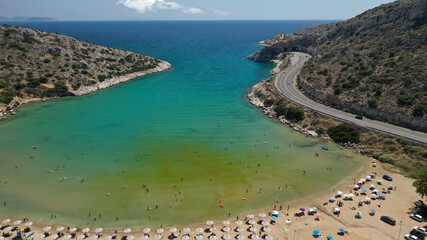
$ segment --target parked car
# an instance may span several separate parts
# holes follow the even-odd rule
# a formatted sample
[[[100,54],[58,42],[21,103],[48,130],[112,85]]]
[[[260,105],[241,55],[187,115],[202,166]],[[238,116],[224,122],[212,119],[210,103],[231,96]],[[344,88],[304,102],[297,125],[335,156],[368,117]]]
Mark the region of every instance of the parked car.
[[[411,240],[419,240],[419,238],[413,235],[407,234],[404,236],[404,239]]]
[[[380,219],[381,220],[393,226],[396,224],[396,221],[392,218],[388,216],[381,216]]]
[[[356,119],[363,120],[363,116],[357,115],[355,117]]]
[[[392,181],[393,179],[388,175],[383,175],[383,179],[387,180],[388,181]]]
[[[424,220],[422,216],[418,214],[410,214],[410,218],[414,220],[419,222],[423,222]]]
[[[419,201],[414,202],[415,206],[421,208],[425,207],[425,205],[423,201],[421,200],[417,200]]]
[[[425,236],[427,236],[427,230],[425,228],[421,227],[414,227],[414,230],[424,235]]]

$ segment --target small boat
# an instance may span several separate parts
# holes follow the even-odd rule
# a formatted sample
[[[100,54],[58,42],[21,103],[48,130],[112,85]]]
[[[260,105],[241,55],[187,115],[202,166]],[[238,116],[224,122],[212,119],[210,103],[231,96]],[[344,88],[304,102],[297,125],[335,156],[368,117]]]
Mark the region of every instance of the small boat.
[[[325,146],[322,146],[322,149],[326,151],[329,149]]]

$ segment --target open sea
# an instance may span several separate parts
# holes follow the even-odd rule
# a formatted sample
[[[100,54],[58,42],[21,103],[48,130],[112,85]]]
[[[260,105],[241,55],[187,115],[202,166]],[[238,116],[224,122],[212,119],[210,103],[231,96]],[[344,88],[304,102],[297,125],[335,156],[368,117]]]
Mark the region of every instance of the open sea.
[[[279,33],[290,33],[322,21],[132,21],[128,22],[70,22],[24,23],[28,27],[64,34],[86,41],[145,54],[170,62],[173,68],[165,72],[141,78],[84,96],[27,105],[21,108],[11,120],[0,124],[0,213],[18,218],[26,217],[51,224],[102,226],[107,228],[179,225],[226,218],[269,207],[277,203],[284,204],[322,192],[359,171],[366,159],[334,145],[302,135],[266,116],[247,101],[245,94],[251,86],[270,76],[273,63],[254,63],[245,57],[261,48],[257,42],[273,37]],[[321,145],[327,145],[330,151],[321,151]]]

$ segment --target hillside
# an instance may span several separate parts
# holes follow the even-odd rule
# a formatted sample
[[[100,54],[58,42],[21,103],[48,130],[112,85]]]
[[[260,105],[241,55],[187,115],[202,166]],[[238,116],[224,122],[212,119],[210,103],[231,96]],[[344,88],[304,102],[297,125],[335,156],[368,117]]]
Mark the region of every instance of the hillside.
[[[0,112],[33,99],[47,99],[73,95],[82,95],[120,83],[147,74],[161,71],[170,68],[170,64],[148,56],[85,42],[60,34],[50,33],[23,27],[15,27],[3,24],[0,29]]]
[[[374,8],[344,22],[332,23],[298,31],[291,35],[281,34],[274,38],[263,42],[268,46],[248,57],[256,61],[269,61],[276,58],[281,53],[291,51],[302,51],[314,55],[312,59],[302,70],[299,80],[299,86],[310,97],[342,109],[396,124],[426,131],[427,81],[427,0],[402,0]]]

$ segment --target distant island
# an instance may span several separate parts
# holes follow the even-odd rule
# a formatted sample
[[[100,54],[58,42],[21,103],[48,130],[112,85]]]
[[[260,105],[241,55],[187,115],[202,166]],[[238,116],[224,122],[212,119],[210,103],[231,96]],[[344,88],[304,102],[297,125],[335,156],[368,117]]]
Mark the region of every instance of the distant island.
[[[66,96],[83,95],[149,74],[163,71],[171,67],[169,63],[144,55],[81,41],[71,37],[55,33],[50,33],[24,27],[16,27],[3,24],[0,28],[0,48],[2,52],[0,56],[0,119],[10,112],[14,113],[13,109],[17,106],[30,102],[58,98]]]
[[[262,42],[265,47],[249,57],[255,61],[264,62],[278,59],[287,52],[295,51],[308,53],[314,57],[304,67],[300,75],[298,84],[307,96],[332,106],[371,118],[418,130],[427,131],[426,111],[427,105],[427,99],[425,94],[427,89],[427,46],[426,42],[427,30],[427,9],[425,0],[405,0],[397,1],[374,8],[346,21],[327,24],[297,31],[293,34],[280,34],[273,38]]]
[[[11,18],[3,16],[0,16],[0,22],[50,22],[59,21],[59,20],[54,18],[48,17],[31,17],[23,16],[11,17]]]

